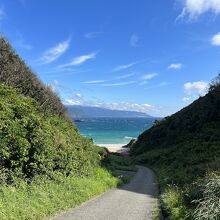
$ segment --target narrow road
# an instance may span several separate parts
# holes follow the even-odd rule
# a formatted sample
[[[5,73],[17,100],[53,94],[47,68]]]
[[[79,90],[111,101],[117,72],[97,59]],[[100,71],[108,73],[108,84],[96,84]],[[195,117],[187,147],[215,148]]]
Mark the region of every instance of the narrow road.
[[[57,217],[53,218],[53,220],[152,220],[151,214],[154,209],[158,192],[157,186],[153,172],[149,169],[145,167],[139,166],[137,172],[129,184],[124,185],[119,188],[111,190],[105,193],[100,196],[85,203],[79,207],[65,213]]]

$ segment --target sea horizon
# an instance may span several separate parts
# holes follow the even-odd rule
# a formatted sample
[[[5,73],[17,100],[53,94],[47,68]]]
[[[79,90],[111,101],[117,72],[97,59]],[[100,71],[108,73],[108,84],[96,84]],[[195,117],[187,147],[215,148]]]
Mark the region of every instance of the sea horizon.
[[[129,143],[132,139],[136,139],[144,130],[149,129],[157,118],[146,118],[142,117],[132,118],[122,118],[100,117],[92,117],[94,118],[88,117],[90,118],[82,118],[74,122],[82,135],[88,138],[91,138],[95,144],[100,145],[110,145],[114,146],[118,145],[125,145]]]

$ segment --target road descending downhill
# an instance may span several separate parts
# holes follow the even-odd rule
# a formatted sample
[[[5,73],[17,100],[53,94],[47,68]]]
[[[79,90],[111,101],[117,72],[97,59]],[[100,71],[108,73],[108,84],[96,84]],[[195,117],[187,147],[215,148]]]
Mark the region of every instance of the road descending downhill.
[[[142,166],[138,166],[138,170],[132,180],[127,184],[115,189],[109,191],[96,198],[89,201],[85,203],[79,207],[71,210],[58,216],[53,218],[53,220],[152,220],[152,212],[156,207],[156,202],[158,194],[158,190],[157,185],[154,174],[151,170],[147,168]]]

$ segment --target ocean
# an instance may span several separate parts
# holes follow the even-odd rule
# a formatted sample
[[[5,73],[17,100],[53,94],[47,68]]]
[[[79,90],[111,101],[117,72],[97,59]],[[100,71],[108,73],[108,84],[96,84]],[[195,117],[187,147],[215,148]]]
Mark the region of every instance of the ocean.
[[[85,119],[82,119],[82,121],[78,121],[74,122],[80,131],[82,135],[88,137],[88,138],[92,138],[95,144],[127,144],[131,139],[136,138],[145,130],[149,128],[154,124],[155,118],[89,118]]]

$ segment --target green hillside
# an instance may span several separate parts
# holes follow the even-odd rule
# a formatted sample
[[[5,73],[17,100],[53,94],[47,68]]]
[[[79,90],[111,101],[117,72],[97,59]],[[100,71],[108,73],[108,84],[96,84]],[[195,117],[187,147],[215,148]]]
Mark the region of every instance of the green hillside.
[[[6,85],[8,85],[19,89],[20,92],[25,95],[35,99],[39,104],[39,108],[43,111],[50,111],[55,114],[61,116],[66,117],[66,111],[59,98],[56,94],[53,93],[50,87],[43,84],[32,71],[18,55],[11,47],[9,43],[8,43],[6,39],[0,36],[0,82]]]
[[[144,163],[151,167],[157,172],[161,187],[162,193],[162,201],[165,213],[170,219],[220,219],[220,206],[219,202],[220,192],[220,101],[220,75],[211,84],[208,94],[195,101],[190,105],[175,114],[160,121],[156,121],[154,126],[140,135],[131,149],[131,153],[139,163]]]
[[[71,208],[104,191],[118,184],[118,180],[105,170],[100,167],[101,154],[100,149],[92,143],[92,141],[81,136],[78,130],[68,116],[65,109],[60,100],[50,89],[41,82],[38,79],[13,50],[5,39],[0,38],[0,208],[0,219],[41,219],[53,215],[59,211]]]

